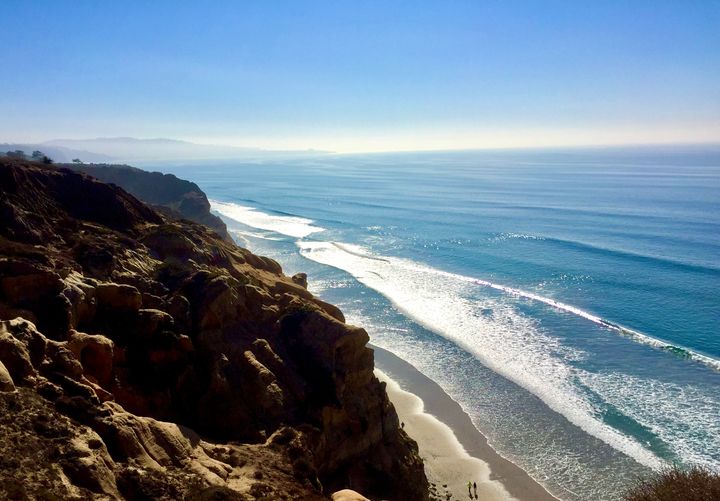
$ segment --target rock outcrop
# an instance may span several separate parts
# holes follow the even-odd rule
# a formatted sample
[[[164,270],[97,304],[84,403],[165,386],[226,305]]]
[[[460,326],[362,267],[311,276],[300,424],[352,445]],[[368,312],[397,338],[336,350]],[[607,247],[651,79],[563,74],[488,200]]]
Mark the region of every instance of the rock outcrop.
[[[100,164],[64,164],[64,166],[80,172],[86,173],[104,182],[115,184],[144,202],[153,206],[160,211],[168,215],[180,217],[208,226],[226,240],[231,241],[226,225],[221,219],[210,212],[210,204],[205,194],[195,183],[178,178],[174,175],[146,171],[126,165]]]
[[[308,293],[304,276],[286,277],[277,263],[236,246],[202,225],[163,216],[119,188],[67,169],[3,160],[0,164],[0,457],[0,497],[23,499],[51,497],[66,499],[328,499],[332,492],[351,488],[373,499],[422,500],[428,497],[428,486],[415,443],[403,432],[383,386],[373,375],[373,356],[365,330],[345,324],[341,311]]]

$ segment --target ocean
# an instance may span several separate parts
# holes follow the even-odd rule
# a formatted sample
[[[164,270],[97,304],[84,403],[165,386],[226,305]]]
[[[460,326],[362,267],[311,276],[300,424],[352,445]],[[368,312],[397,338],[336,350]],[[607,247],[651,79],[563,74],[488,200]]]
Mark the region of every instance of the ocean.
[[[720,471],[720,149],[695,147],[330,155],[260,161],[143,165],[196,182],[203,189],[239,244],[280,261],[286,273],[308,272],[310,291],[342,308],[349,322],[365,327],[373,344],[403,358],[440,385],[464,410],[500,454],[516,463],[560,499],[616,499],[639,476],[671,464],[698,464]]]

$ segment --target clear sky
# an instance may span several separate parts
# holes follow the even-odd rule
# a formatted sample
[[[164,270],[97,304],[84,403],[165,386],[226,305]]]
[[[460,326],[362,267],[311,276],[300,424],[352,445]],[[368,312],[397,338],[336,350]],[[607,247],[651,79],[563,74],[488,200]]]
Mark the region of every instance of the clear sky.
[[[353,151],[628,143],[720,142],[720,1],[695,0],[431,1],[184,1],[2,0],[0,39],[0,142],[107,136],[168,137],[204,142],[275,148],[312,148]]]

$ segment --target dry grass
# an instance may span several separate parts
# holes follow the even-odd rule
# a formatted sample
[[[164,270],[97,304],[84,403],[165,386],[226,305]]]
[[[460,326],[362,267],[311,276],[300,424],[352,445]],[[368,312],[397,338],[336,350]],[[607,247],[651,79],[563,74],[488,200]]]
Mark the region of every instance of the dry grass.
[[[642,480],[624,496],[626,501],[720,501],[720,474],[700,467],[694,467],[687,470],[683,470],[676,468],[666,470],[651,478]]]

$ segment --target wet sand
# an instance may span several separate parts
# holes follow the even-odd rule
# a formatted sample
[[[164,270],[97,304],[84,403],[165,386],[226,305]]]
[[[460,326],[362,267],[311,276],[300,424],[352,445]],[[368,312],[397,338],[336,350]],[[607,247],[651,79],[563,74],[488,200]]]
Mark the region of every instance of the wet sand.
[[[477,493],[480,500],[499,501],[514,498],[523,501],[558,501],[517,465],[499,455],[488,443],[486,437],[477,430],[461,407],[434,382],[405,361],[383,349],[373,346],[378,377],[388,384],[388,394],[405,426],[405,431],[418,442],[430,481],[435,483],[438,497],[445,500],[450,493],[453,500],[465,500],[476,499],[474,490],[468,493],[467,481],[477,482]]]

